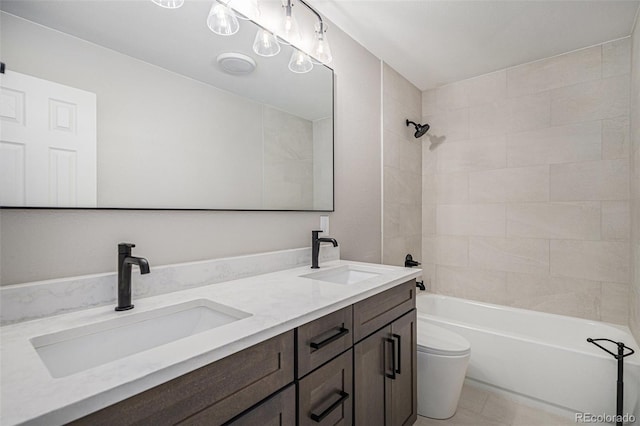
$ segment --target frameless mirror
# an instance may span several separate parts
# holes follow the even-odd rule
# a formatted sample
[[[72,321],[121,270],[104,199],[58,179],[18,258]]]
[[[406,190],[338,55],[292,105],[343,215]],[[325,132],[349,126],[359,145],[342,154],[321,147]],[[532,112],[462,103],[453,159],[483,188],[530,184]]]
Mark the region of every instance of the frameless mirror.
[[[0,205],[7,207],[69,207],[244,210],[333,210],[333,70],[317,63],[309,73],[295,74],[287,67],[294,48],[283,44],[277,57],[264,57],[254,54],[252,47],[259,25],[242,19],[239,32],[231,37],[216,36],[205,23],[212,1],[187,1],[180,9],[165,9],[148,0],[113,1],[109,0],[2,0],[0,60],[6,64],[6,74],[0,74],[2,93],[0,100]],[[221,56],[233,70],[225,72],[219,60]]]

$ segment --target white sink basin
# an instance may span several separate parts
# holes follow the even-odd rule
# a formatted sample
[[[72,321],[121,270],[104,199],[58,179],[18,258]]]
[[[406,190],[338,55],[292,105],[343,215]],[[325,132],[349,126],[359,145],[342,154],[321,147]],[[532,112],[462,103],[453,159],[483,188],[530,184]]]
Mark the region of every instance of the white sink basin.
[[[130,314],[122,317],[33,338],[31,342],[52,376],[57,379],[169,343],[249,317],[251,314],[204,299],[199,299],[145,312]]]
[[[341,284],[352,284],[385,274],[394,270],[389,268],[379,267],[347,265],[319,271],[300,276],[301,277]]]

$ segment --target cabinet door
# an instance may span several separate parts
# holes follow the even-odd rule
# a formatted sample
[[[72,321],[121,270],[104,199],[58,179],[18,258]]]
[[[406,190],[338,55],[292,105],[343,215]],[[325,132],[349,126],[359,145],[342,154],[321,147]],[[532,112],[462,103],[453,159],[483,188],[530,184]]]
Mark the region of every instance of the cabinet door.
[[[370,426],[385,426],[385,384],[387,380],[386,374],[390,374],[392,341],[390,343],[391,327],[387,326],[360,342],[354,346],[354,391],[355,395],[354,424]]]
[[[293,384],[280,392],[264,401],[238,418],[230,422],[225,424],[225,426],[253,426],[257,425],[266,426],[290,426],[295,424],[296,420],[296,392],[295,385]],[[208,424],[203,422],[203,425]]]
[[[390,391],[390,406],[388,410],[391,414],[390,425],[395,426],[413,425],[417,418],[417,383],[416,379],[417,367],[416,311],[414,310],[391,323],[391,337],[394,342],[395,357],[396,362],[394,379],[389,379],[388,391]]]
[[[348,426],[352,425],[353,409],[353,354],[351,349],[309,374],[299,381],[299,394],[298,398],[299,412],[299,420],[298,425],[303,426],[315,425]]]

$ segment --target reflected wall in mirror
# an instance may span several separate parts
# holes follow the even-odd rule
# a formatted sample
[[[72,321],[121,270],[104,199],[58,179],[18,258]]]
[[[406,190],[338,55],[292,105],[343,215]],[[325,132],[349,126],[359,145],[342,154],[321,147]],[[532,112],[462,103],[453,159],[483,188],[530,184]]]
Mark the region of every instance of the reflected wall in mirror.
[[[258,26],[250,21],[242,21],[240,31],[232,37],[221,37],[207,29],[206,18],[212,2],[188,1],[178,10],[160,8],[151,1],[77,1],[3,0],[0,27],[2,61],[8,70],[1,78],[0,205],[7,207],[72,207],[253,210],[333,210],[333,70],[317,63],[308,74],[294,74],[287,69],[293,47],[283,45],[280,55],[264,58],[253,53],[252,46]],[[255,61],[255,70],[246,76],[224,73],[216,59],[222,53],[242,53]]]

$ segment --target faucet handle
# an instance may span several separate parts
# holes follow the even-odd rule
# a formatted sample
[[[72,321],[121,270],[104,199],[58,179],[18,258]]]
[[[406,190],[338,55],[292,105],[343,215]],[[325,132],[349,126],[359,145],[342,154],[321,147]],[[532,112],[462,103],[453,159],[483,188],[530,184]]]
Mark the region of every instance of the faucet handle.
[[[135,244],[131,243],[119,243],[118,245],[118,249],[120,254],[129,254],[131,253],[131,249],[135,247]]]

